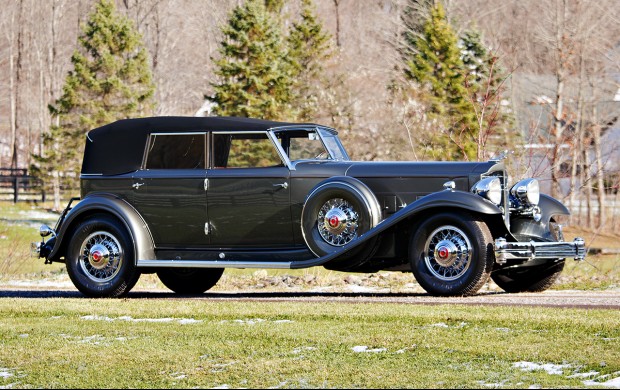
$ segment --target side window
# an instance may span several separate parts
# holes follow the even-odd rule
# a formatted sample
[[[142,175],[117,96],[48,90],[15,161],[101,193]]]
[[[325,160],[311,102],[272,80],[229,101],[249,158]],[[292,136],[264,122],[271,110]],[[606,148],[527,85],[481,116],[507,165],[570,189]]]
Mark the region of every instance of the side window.
[[[306,131],[298,133],[289,133],[291,134],[288,154],[291,161],[306,159],[329,159],[329,153],[328,153],[316,132],[304,132]]]
[[[205,155],[206,147],[205,143],[206,137],[204,133],[197,133],[195,134],[152,134],[149,141],[145,166],[146,169],[205,169]]]
[[[283,166],[282,161],[275,147],[266,134],[256,133],[258,134],[213,134],[213,143],[214,168],[253,168]]]

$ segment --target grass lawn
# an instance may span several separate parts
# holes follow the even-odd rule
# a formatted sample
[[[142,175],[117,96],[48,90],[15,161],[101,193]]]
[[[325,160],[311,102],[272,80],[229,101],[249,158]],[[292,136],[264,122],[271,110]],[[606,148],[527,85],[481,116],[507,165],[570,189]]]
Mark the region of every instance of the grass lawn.
[[[0,386],[15,388],[143,388],[150,387],[173,388],[256,388],[304,388],[327,387],[367,388],[544,387],[582,387],[599,383],[617,386],[620,379],[620,315],[619,311],[457,306],[418,306],[399,304],[364,304],[271,302],[267,303],[221,302],[201,300],[151,299],[98,300],[82,299],[38,299],[0,298]]]
[[[513,307],[425,306],[397,304],[256,302],[233,302],[173,299],[47,299],[1,298],[0,303],[0,388],[153,388],[229,388],[247,387],[271,388],[354,387],[364,388],[545,387],[620,387],[620,311]],[[37,228],[42,222],[53,224],[55,216],[30,205],[1,203],[0,208],[0,288],[24,285],[32,287],[73,289],[62,264],[44,265],[42,260],[29,258],[29,243],[38,239]],[[421,292],[411,274],[391,273],[356,275],[315,268],[307,270],[228,270],[214,291],[298,291],[310,288],[350,292],[352,287]],[[620,260],[617,255],[591,256],[586,264],[569,261],[561,280],[554,288],[597,289],[617,288],[620,284]],[[567,240],[579,234],[590,244],[620,245],[618,237],[567,229]],[[136,289],[164,288],[153,275],[144,275]]]

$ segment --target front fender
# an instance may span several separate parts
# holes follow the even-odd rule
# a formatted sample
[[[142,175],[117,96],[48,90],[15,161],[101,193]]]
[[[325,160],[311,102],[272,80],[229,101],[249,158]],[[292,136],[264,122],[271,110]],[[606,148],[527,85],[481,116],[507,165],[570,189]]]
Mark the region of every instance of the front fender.
[[[58,261],[60,257],[65,256],[65,251],[70,240],[72,231],[79,223],[90,215],[98,213],[105,213],[113,215],[122,222],[132,238],[136,260],[144,259],[142,260],[155,259],[153,239],[146,223],[135,209],[123,199],[113,195],[104,193],[100,193],[87,196],[71,209],[67,214],[57,232],[57,238],[53,248],[47,258],[51,261]]]
[[[540,238],[544,241],[555,241],[562,238],[552,236],[551,220],[554,216],[563,215],[570,215],[569,211],[561,202],[554,198],[545,194],[541,194],[538,206],[539,206],[541,214],[541,219],[537,222],[530,216],[514,218],[511,222],[511,229],[515,235]]]
[[[443,191],[430,194],[413,202],[384,220],[364,234],[342,247],[337,251],[319,258],[292,262],[290,268],[303,268],[322,265],[328,262],[335,261],[346,255],[346,253],[400,223],[406,223],[417,216],[433,209],[441,210],[452,209],[469,211],[478,214],[486,215],[492,223],[492,232],[494,237],[512,237],[510,233],[503,222],[502,212],[499,208],[478,195],[462,191]]]

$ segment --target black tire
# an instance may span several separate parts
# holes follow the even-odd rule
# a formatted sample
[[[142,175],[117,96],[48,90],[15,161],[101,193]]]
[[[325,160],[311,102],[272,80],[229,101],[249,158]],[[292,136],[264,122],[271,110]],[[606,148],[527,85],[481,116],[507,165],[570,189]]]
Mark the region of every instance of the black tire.
[[[90,217],[79,224],[74,231],[68,247],[66,262],[67,271],[72,281],[79,291],[90,297],[118,297],[126,295],[138,281],[140,274],[135,265],[133,241],[124,226],[116,219],[108,215],[99,214]]]
[[[535,266],[507,268],[495,271],[491,276],[494,282],[501,288],[508,293],[530,292],[541,292],[550,288],[556,281],[563,270],[565,264],[565,260],[559,260],[553,263]]]
[[[334,252],[361,235],[368,231],[379,223],[381,211],[377,199],[367,187],[358,181],[333,181],[322,184],[312,191],[303,208],[301,221],[303,237],[308,247],[318,258]],[[365,244],[354,252],[359,254],[361,250],[376,242]]]
[[[481,220],[467,213],[441,213],[432,216],[419,225],[411,241],[409,256],[413,273],[417,281],[429,294],[439,296],[466,296],[475,294],[488,280],[495,261],[493,249],[493,238],[486,224]]]
[[[162,283],[168,288],[178,294],[201,294],[215,286],[224,272],[224,268],[165,268],[157,271],[157,274]]]

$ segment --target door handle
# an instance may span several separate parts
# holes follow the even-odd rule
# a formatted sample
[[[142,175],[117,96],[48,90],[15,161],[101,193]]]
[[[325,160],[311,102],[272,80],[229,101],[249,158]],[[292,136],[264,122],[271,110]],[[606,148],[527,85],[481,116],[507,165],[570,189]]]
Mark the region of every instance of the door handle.
[[[273,187],[280,187],[284,189],[287,189],[288,187],[288,183],[286,182],[283,183],[273,184]]]
[[[137,190],[138,189],[146,183],[134,183],[132,186],[133,188]]]

